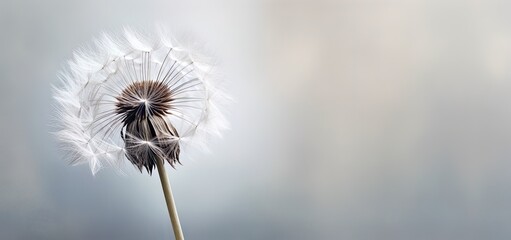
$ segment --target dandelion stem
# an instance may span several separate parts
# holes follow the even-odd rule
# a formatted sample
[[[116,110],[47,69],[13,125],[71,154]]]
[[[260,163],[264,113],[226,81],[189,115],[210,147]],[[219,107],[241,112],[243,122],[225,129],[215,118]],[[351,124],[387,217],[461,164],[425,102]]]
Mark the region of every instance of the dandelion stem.
[[[174,199],[169,181],[163,164],[163,160],[158,159],[157,164],[158,173],[159,175],[167,206],[172,226],[175,237],[176,240],[184,240],[184,236],[181,227],[177,211],[175,204]]]

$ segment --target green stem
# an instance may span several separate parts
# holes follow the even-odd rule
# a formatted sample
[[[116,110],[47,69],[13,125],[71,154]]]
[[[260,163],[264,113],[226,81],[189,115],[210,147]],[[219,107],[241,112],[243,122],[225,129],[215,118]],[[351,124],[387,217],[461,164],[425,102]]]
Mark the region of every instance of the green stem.
[[[169,181],[162,160],[157,160],[157,166],[158,172],[163,190],[172,226],[175,237],[176,240],[184,240],[184,236],[181,227],[174,199]]]

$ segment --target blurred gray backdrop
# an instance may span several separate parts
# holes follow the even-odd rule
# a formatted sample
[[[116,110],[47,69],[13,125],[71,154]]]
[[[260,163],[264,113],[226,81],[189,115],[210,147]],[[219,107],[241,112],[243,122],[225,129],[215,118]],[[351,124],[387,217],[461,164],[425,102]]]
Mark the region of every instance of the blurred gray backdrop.
[[[223,139],[211,143],[212,154],[198,154],[193,160],[183,159],[184,166],[169,171],[186,239],[281,239],[428,240],[511,239],[511,1],[454,0],[238,1],[69,1],[1,0],[0,9],[0,239],[121,239],[125,240],[171,239],[172,234],[158,178],[132,171],[125,176],[107,168],[93,178],[87,166],[69,167],[59,153],[49,127],[52,112],[51,85],[57,82],[57,74],[76,48],[83,46],[103,31],[118,31],[125,25],[142,27],[160,23],[169,27],[183,29],[204,42],[216,55],[235,101],[227,113],[232,128]]]

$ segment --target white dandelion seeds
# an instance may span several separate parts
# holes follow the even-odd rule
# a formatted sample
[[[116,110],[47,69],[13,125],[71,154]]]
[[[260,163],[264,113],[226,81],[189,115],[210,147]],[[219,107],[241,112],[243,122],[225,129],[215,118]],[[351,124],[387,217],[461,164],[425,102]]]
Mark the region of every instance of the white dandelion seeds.
[[[161,31],[153,38],[142,35],[126,28],[123,36],[114,37],[104,34],[96,43],[91,51],[80,50],[75,52],[74,59],[69,62],[69,68],[61,74],[61,86],[55,87],[55,98],[58,104],[58,114],[59,130],[56,134],[63,144],[73,164],[89,163],[93,175],[106,163],[117,168],[123,161],[128,160],[142,171],[143,167],[151,174],[159,157],[174,167],[176,163],[180,163],[179,155],[182,144],[197,145],[202,148],[208,135],[220,135],[221,130],[228,126],[217,105],[228,99],[217,86],[211,72],[211,65],[188,48],[178,45]]]
[[[149,174],[157,167],[165,190],[165,181],[163,162],[168,162],[173,168],[180,160],[181,146],[197,144],[202,148],[201,142],[209,135],[220,135],[221,131],[227,124],[217,105],[227,98],[219,88],[211,74],[211,65],[197,54],[168,37],[161,30],[153,36],[140,34],[126,28],[123,36],[110,36],[105,34],[96,41],[92,49],[75,51],[73,60],[69,61],[69,67],[60,76],[62,84],[55,88],[54,98],[58,104],[57,113],[59,128],[56,134],[73,164],[89,163],[93,175],[105,164],[117,167],[127,160],[141,171],[145,168]],[[166,191],[167,205],[172,195],[168,196]],[[171,215],[175,232],[174,220]]]

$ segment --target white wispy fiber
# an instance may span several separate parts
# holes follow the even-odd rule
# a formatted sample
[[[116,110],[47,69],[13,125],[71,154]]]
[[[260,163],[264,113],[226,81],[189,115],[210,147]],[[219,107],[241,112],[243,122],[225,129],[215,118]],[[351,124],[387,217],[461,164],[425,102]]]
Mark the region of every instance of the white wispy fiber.
[[[156,158],[161,158],[172,164],[179,163],[179,153],[190,147],[206,148],[206,141],[211,135],[220,136],[223,129],[228,128],[228,123],[219,109],[229,99],[220,88],[209,60],[194,52],[191,48],[179,43],[159,29],[153,34],[144,34],[125,28],[123,34],[115,35],[104,34],[89,47],[75,52],[67,67],[60,75],[61,84],[54,86],[54,97],[57,103],[57,115],[58,129],[56,134],[73,164],[89,163],[93,175],[106,164],[119,168],[127,159],[140,169],[144,167],[151,173]]]

